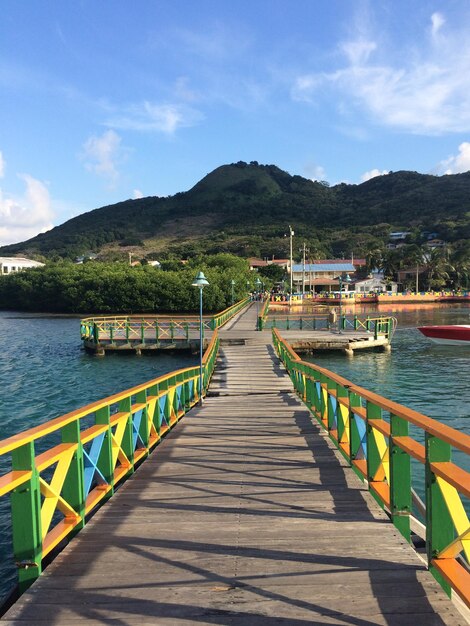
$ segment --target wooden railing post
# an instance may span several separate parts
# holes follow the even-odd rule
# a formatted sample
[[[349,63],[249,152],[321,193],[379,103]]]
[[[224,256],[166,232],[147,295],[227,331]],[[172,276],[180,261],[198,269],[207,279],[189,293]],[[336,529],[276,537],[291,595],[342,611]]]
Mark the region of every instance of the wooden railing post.
[[[83,449],[80,438],[80,425],[78,419],[62,428],[61,434],[63,443],[72,443],[77,444],[77,449],[74,453],[62,489],[62,494],[65,500],[68,502],[81,518],[79,524],[75,527],[74,534],[84,527],[85,523],[85,503],[84,472],[84,464]]]
[[[13,553],[18,569],[18,577],[20,592],[24,592],[36,579],[42,573],[42,541],[41,518],[41,501],[39,479],[39,474],[35,466],[35,459],[34,442],[29,442],[12,451],[12,469],[20,471],[31,471],[31,478],[26,482],[12,491],[11,498],[12,531],[13,539]]]
[[[396,527],[409,543],[411,542],[410,521],[412,502],[411,465],[411,458],[406,452],[394,443],[394,437],[404,436],[408,436],[409,432],[409,425],[407,421],[395,415],[391,414],[390,418],[391,432],[389,443],[390,469],[390,501],[392,520]]]
[[[426,537],[427,553],[429,570],[444,589],[449,596],[451,589],[449,584],[435,568],[432,563],[433,558],[454,539],[453,523],[441,491],[431,467],[432,462],[446,462],[451,460],[451,449],[449,444],[426,432],[425,442],[426,458],[425,468],[426,508]]]
[[[370,487],[376,480],[376,475],[380,467],[382,461],[380,452],[375,439],[373,426],[369,424],[369,420],[382,418],[382,409],[378,406],[367,400],[366,409],[367,422],[366,425],[367,449],[367,478]],[[371,493],[375,498],[383,509],[384,503],[376,494],[372,489]]]
[[[131,411],[131,397],[123,398],[119,403],[119,411],[122,412],[128,413],[128,415],[124,432],[121,443],[121,447],[129,462],[129,466],[127,474],[132,474],[134,471],[134,459],[133,432],[132,420],[133,418]]]
[[[97,463],[98,470],[100,471],[110,487],[104,499],[108,499],[114,494],[114,469],[112,449],[112,433],[110,423],[110,407],[108,405],[97,410],[95,416],[95,421],[97,425],[106,425],[108,428],[104,435],[100,453]]]

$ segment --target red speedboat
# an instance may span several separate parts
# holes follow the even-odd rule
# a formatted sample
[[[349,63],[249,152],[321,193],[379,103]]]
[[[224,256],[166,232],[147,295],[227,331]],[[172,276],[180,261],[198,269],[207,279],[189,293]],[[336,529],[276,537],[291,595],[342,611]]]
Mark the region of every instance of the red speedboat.
[[[466,345],[470,346],[470,325],[437,325],[431,326],[418,327],[418,330],[424,335],[435,343],[447,345]]]

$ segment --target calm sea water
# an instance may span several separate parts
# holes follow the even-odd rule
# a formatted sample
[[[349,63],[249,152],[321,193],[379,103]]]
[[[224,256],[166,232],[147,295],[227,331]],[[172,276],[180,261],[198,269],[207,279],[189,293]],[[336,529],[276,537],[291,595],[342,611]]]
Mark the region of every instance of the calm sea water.
[[[353,358],[346,358],[340,353],[317,353],[310,360],[339,374],[358,384],[458,429],[469,432],[470,422],[470,346],[440,346],[427,339],[417,330],[417,326],[441,324],[470,324],[470,304],[388,305],[357,307],[346,311],[360,315],[392,315],[398,319],[398,326],[392,341],[392,352],[357,351]]]
[[[462,432],[470,433],[470,346],[440,346],[427,339],[417,330],[417,326],[447,324],[470,324],[470,307],[467,303],[456,305],[447,304],[401,305],[386,305],[349,309],[348,313],[363,315],[394,315],[399,323],[393,339],[391,352],[357,351],[353,357],[349,358],[340,353],[318,353],[306,359],[337,373],[359,385],[406,406]],[[424,497],[424,467],[412,459],[413,473],[412,484],[419,496]],[[470,458],[457,450],[453,452],[453,461],[470,472]],[[424,443],[424,432],[412,426],[409,433],[418,440]],[[464,504],[470,515],[470,503],[464,500]]]
[[[109,355],[103,358],[90,356],[81,349],[78,318],[37,316],[0,312],[0,439],[39,424],[91,402],[159,376],[163,373],[194,364],[195,358],[181,354],[165,354],[137,357],[133,355]],[[358,351],[353,358],[333,353],[317,354],[312,360],[360,385],[368,388],[462,431],[469,432],[470,420],[469,390],[470,384],[470,347],[438,347],[415,330],[418,325],[470,323],[470,305],[428,305],[383,305],[351,310],[358,314],[391,314],[397,317],[398,323],[391,353]],[[10,551],[11,539],[7,498],[0,498],[0,599],[14,583],[15,574]],[[465,466],[469,459],[455,458]],[[0,474],[6,470],[0,460]],[[422,479],[418,479],[418,491],[422,486]]]
[[[31,427],[42,423],[92,402],[160,376],[161,374],[197,363],[197,358],[185,353],[143,355],[139,358],[134,355],[114,354],[103,358],[92,356],[84,352],[81,347],[79,318],[36,316],[0,311],[0,436],[0,440]],[[9,503],[7,496],[0,499],[0,600],[14,583],[16,575],[10,550],[11,542]],[[9,469],[4,459],[0,458],[0,475]]]

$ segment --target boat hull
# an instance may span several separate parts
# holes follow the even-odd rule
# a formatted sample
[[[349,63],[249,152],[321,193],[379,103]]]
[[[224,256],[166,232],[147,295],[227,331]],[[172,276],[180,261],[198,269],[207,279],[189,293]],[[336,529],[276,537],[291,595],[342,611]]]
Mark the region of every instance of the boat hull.
[[[422,334],[435,343],[442,345],[466,345],[470,346],[470,325],[449,325],[445,326],[434,326],[418,327],[418,329]]]

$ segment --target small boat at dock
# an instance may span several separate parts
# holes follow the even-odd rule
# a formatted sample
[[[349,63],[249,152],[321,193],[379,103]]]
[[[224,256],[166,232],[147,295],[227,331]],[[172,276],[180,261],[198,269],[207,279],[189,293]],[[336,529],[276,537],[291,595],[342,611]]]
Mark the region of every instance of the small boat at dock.
[[[437,325],[431,326],[418,327],[418,330],[425,336],[437,344],[446,345],[466,345],[470,346],[470,325]]]

